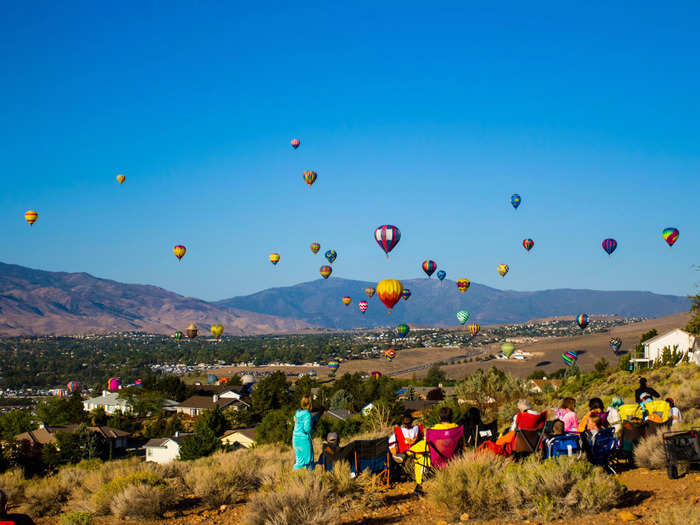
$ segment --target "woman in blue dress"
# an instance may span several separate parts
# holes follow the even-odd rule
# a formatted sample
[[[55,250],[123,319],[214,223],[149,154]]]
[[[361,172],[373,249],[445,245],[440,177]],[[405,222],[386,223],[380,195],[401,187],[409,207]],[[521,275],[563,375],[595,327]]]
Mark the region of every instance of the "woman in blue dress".
[[[310,397],[306,396],[301,398],[300,409],[296,411],[294,418],[295,423],[293,433],[293,446],[295,453],[296,461],[294,465],[294,469],[303,469],[312,470],[314,467],[314,456],[312,438],[315,426],[322,413],[322,411],[312,415],[310,411],[312,407],[312,401]]]

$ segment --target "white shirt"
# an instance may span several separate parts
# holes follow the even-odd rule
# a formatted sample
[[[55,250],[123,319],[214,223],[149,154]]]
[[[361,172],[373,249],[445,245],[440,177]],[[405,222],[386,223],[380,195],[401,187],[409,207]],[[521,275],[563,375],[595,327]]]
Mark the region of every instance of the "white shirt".
[[[410,428],[406,428],[402,426],[398,428],[400,428],[405,440],[415,440],[419,433],[419,428],[417,425]],[[396,439],[395,433],[392,433],[389,439],[389,445],[395,443]]]
[[[682,421],[682,417],[679,409],[675,406],[674,406],[670,408],[670,414],[669,412],[670,419],[674,422],[678,422]]]

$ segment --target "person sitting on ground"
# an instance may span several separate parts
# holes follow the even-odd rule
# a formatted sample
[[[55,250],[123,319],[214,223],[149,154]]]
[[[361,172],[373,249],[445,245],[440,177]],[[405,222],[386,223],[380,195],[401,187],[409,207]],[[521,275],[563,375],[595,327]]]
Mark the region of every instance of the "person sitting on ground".
[[[35,525],[35,523],[28,515],[24,514],[7,514],[7,498],[4,492],[0,489],[0,523],[12,523],[15,525]]]
[[[576,405],[575,398],[567,397],[561,402],[561,408],[556,411],[556,417],[564,423],[565,432],[576,432],[578,428],[579,424],[576,412],[575,411]]]
[[[607,411],[607,423],[615,428],[616,432],[620,432],[622,425],[621,417],[619,413],[619,407],[624,404],[624,400],[620,396],[616,396],[612,398],[611,403]]]
[[[539,412],[532,410],[530,402],[526,399],[523,398],[517,401],[517,407],[519,412],[526,412],[535,415],[539,415]],[[516,424],[517,412],[513,417],[512,423],[509,429],[510,433],[516,430]]]
[[[396,427],[389,439],[389,449],[396,462],[402,463],[405,457],[405,452],[413,446],[421,437],[421,429],[418,425],[414,425],[413,418],[409,412],[406,412],[402,418],[400,427]],[[402,442],[397,442],[397,435],[400,431]]]
[[[326,464],[326,459],[334,456],[339,449],[339,438],[337,433],[333,432],[329,432],[327,435],[326,440],[322,445],[322,451],[318,461],[319,464],[324,465]]]
[[[605,411],[604,405],[601,399],[596,397],[590,399],[588,404],[589,412],[584,416],[580,422],[578,429],[579,432],[584,432],[587,428],[587,420],[594,414],[598,414],[602,422],[603,427],[607,426],[607,414]]]
[[[427,446],[425,438],[416,443],[409,449],[409,453],[415,456],[415,464],[414,469],[416,484],[414,491],[416,493],[422,493],[421,487],[424,468],[431,467],[429,457],[426,456]],[[438,413],[440,422],[430,428],[434,430],[445,430],[455,428],[459,426],[452,422],[453,415],[450,407],[442,406]]]
[[[675,404],[674,400],[669,397],[664,400],[670,405],[669,420],[672,426],[679,423],[682,421],[682,417],[681,413],[679,409]]]
[[[639,383],[639,388],[635,390],[635,403],[641,403],[643,394],[649,394],[650,397],[660,397],[660,394],[655,390],[647,385],[647,378],[640,378]]]

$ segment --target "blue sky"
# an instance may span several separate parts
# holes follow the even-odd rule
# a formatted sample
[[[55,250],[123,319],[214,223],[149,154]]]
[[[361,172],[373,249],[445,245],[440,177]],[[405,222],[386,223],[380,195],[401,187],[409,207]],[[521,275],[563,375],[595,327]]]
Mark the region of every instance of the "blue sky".
[[[367,280],[417,277],[423,260],[431,257],[452,279],[462,277],[495,287],[522,290],[566,287],[610,290],[633,289],[686,295],[700,278],[690,265],[700,262],[698,199],[700,192],[700,138],[698,5],[689,3],[667,8],[648,1],[614,8],[600,3],[508,3],[486,8],[454,3],[316,3],[150,3],[125,2],[105,8],[101,3],[6,2],[0,9],[0,122],[0,218],[5,236],[0,261],[49,270],[83,271],[120,281],[153,284],[203,299],[218,299],[317,278],[323,252],[330,247],[339,253],[333,275]],[[387,223],[400,226],[403,238],[388,261],[371,237],[375,226]],[[680,240],[669,250],[660,235],[667,225],[680,228]],[[618,239],[618,250],[609,258],[599,245],[606,236]],[[310,191],[300,176],[308,168],[320,174]],[[41,214],[31,230],[22,216],[30,207]],[[189,254],[178,264],[171,247],[185,243]],[[516,212],[507,200],[517,191],[524,202]],[[527,254],[520,244],[526,236],[535,239],[535,248]],[[277,268],[266,261],[271,250],[282,254]],[[504,280],[495,271],[501,262],[512,268]],[[314,256],[307,245],[320,241],[322,253]],[[296,152],[288,144],[294,136],[303,142]],[[123,186],[114,181],[118,172],[128,176]]]

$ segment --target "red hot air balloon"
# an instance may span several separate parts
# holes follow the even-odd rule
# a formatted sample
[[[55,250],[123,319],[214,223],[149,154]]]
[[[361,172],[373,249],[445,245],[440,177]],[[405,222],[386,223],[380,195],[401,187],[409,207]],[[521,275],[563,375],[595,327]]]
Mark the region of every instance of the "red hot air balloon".
[[[364,300],[363,300],[358,303],[358,307],[360,311],[364,314],[368,308],[368,302]]]
[[[332,272],[332,268],[327,265],[325,265],[320,268],[319,272],[321,276],[325,279],[326,279],[330,276]]]
[[[290,143],[293,148],[296,149],[300,146],[300,140],[298,139],[292,139]]]
[[[395,226],[391,225],[383,225],[375,229],[374,235],[376,241],[380,247],[386,254],[388,259],[389,254],[399,242],[401,238],[400,230]]]
[[[429,260],[427,260],[422,263],[422,268],[423,270],[428,276],[430,278],[437,268],[437,265],[435,261]]]
[[[616,240],[612,238],[608,238],[602,241],[602,247],[607,254],[610,255],[616,250],[618,244]]]
[[[522,241],[522,244],[525,249],[525,250],[529,252],[533,247],[534,246],[534,242],[532,239],[528,238],[527,238]]]

